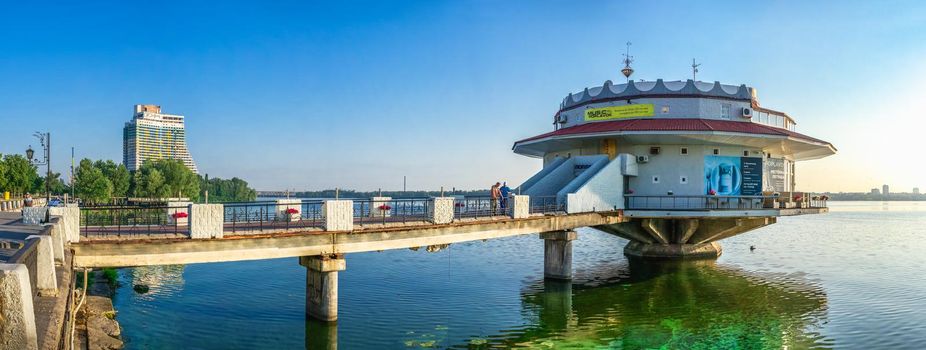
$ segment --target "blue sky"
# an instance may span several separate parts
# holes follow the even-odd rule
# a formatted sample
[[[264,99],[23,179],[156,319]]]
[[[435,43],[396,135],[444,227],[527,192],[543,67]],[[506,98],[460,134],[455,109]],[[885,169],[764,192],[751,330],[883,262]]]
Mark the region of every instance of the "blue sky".
[[[121,160],[121,133],[135,103],[160,104],[165,112],[186,115],[189,147],[201,171],[216,177],[242,176],[259,189],[402,188],[402,176],[408,176],[409,188],[483,188],[500,179],[518,184],[540,168],[540,161],[511,153],[512,141],[551,130],[550,119],[564,95],[618,77],[624,43],[631,40],[637,79],[688,79],[693,56],[703,63],[699,79],[757,87],[762,105],[787,112],[797,119],[799,132],[834,142],[841,154],[827,159],[799,164],[798,187],[805,190],[862,191],[887,182],[900,191],[919,185],[926,166],[916,160],[922,137],[926,64],[926,3],[917,1],[881,3],[733,2],[504,1],[308,2],[43,2],[41,8],[12,2],[0,14],[0,153],[18,153],[36,141],[30,136],[34,130],[52,131],[55,169],[64,172],[73,145],[79,157]]]

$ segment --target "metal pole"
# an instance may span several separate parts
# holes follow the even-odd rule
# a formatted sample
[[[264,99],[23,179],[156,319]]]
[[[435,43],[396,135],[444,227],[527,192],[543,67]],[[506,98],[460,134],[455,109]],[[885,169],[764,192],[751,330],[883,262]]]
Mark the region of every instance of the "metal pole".
[[[70,180],[71,194],[71,198],[74,198],[75,194],[74,183],[74,147],[71,147],[71,176]]]

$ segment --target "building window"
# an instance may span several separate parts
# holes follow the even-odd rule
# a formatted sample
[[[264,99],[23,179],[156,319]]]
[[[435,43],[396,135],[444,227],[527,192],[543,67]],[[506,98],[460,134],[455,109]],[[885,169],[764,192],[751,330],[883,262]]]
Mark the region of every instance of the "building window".
[[[715,155],[719,155],[719,149],[713,149],[713,154]]]
[[[731,113],[732,108],[731,104],[728,104],[725,103],[721,104],[721,118],[726,119],[732,119],[732,111]]]
[[[688,155],[689,153],[689,151],[687,147],[682,147],[680,151],[681,155]]]
[[[744,150],[743,152],[743,156],[746,157],[750,156],[749,155],[749,151],[748,150]]]
[[[660,154],[660,147],[651,147],[650,150],[650,154],[652,155],[656,155]]]

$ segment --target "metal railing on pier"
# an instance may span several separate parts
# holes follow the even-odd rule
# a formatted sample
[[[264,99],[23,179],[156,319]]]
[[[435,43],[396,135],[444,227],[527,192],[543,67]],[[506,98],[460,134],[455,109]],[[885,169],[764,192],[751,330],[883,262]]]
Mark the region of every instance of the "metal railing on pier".
[[[777,197],[753,196],[712,196],[708,195],[698,196],[672,195],[651,196],[643,195],[631,195],[625,197],[625,206],[627,210],[755,210],[759,209],[772,208],[770,204]]]
[[[566,213],[566,208],[565,203],[558,203],[556,194],[549,196],[532,196],[528,198],[530,203],[529,210],[530,214],[547,214]]]
[[[457,198],[454,202],[454,219],[467,219],[482,218],[505,215],[510,211],[511,200],[503,201],[499,199],[495,199],[488,196]]]
[[[411,222],[424,222],[429,220],[433,204],[433,200],[426,198],[419,198],[415,199],[390,199],[386,200],[376,199],[357,199],[353,200],[353,206],[354,224],[361,226],[375,224],[384,225],[392,223],[397,224],[407,224]]]
[[[112,236],[121,237],[125,236],[180,235],[186,234],[187,230],[188,206],[170,206],[157,205],[153,206],[104,206],[80,207],[81,237],[107,237]]]
[[[227,232],[234,233],[260,232],[272,230],[284,230],[296,228],[323,228],[325,220],[322,214],[323,200],[302,200],[294,203],[280,203],[272,201],[224,203],[224,227]]]

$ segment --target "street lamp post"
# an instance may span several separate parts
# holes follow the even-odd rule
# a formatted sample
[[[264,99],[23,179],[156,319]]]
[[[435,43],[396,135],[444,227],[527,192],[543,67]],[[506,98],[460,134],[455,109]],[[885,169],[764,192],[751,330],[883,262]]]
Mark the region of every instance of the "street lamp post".
[[[38,138],[43,149],[44,157],[44,161],[33,160],[34,154],[34,149],[33,151],[30,145],[26,152],[27,159],[35,165],[46,165],[45,187],[46,197],[46,206],[50,205],[50,179],[51,175],[50,164],[50,132],[43,133],[35,132],[33,136]],[[45,222],[48,222],[50,218],[50,214],[48,210],[46,210],[46,215]]]

